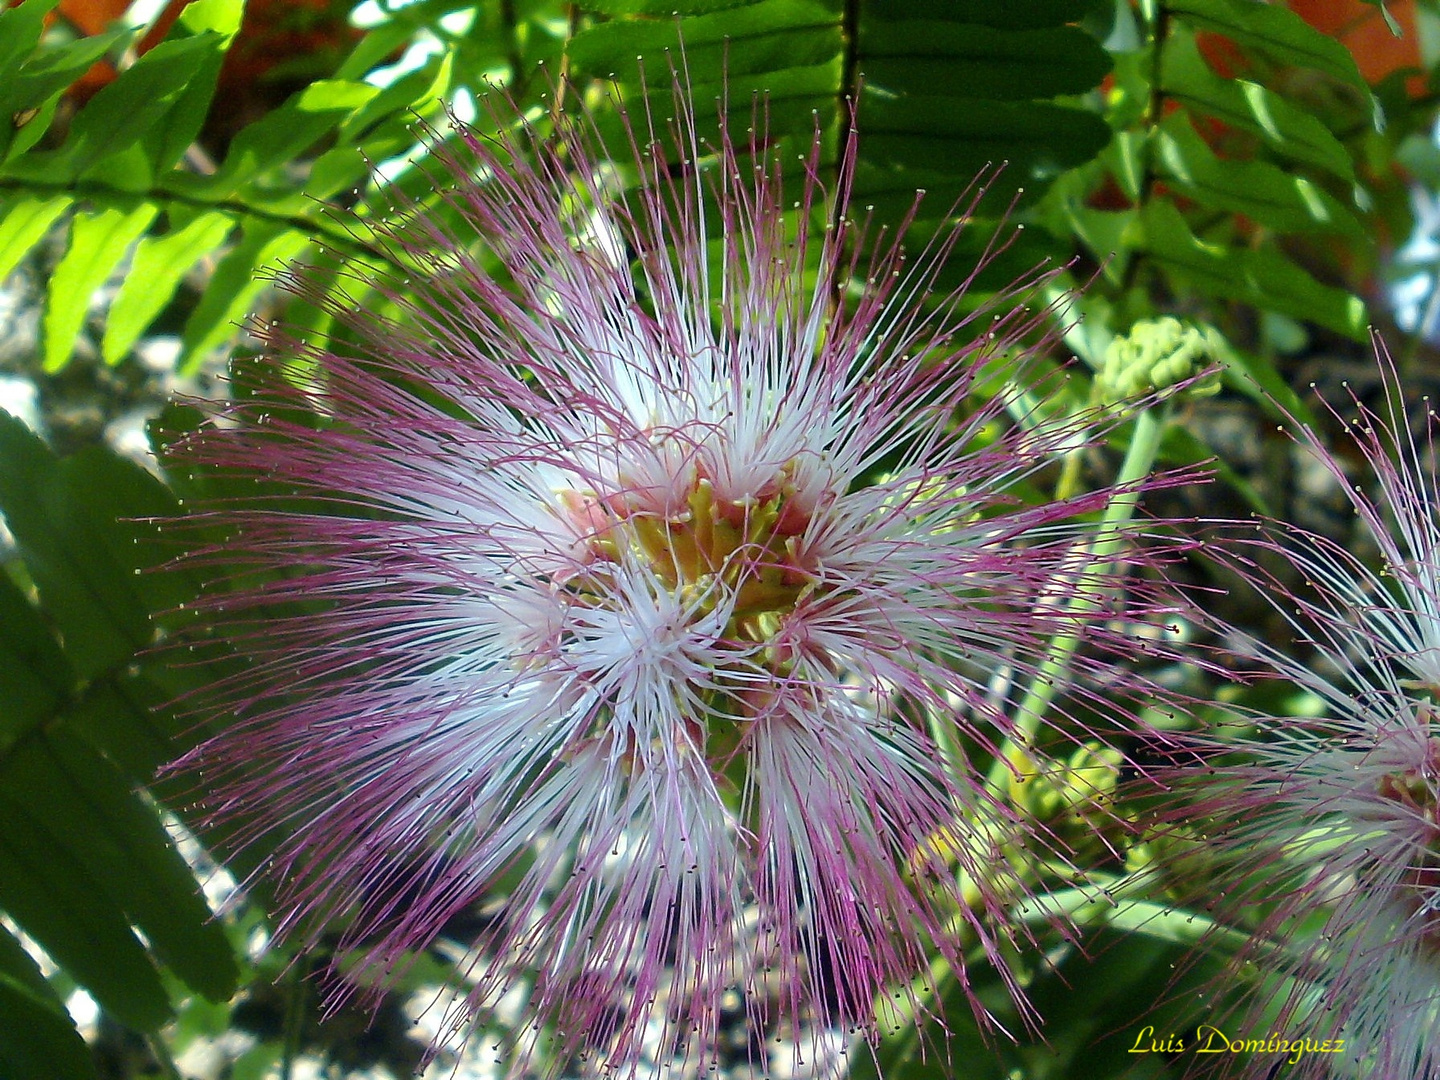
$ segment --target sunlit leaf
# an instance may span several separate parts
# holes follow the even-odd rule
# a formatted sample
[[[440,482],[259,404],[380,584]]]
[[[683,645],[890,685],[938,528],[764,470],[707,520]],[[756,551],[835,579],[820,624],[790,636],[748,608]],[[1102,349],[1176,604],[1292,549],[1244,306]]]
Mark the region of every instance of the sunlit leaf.
[[[181,281],[196,262],[219,247],[234,227],[233,217],[221,212],[210,212],[199,215],[181,227],[163,236],[147,237],[136,248],[131,267],[108,314],[102,347],[105,360],[112,364],[118,363],[174,295]]]
[[[44,364],[47,371],[58,371],[69,360],[95,291],[102,286],[133,243],[143,234],[159,211],[154,203],[142,202],[129,211],[113,208],[78,214],[72,226],[69,248],[54,272],[49,291],[50,297],[44,320]]]
[[[45,235],[47,231],[73,202],[68,195],[56,195],[48,197],[22,195],[6,203],[0,210],[0,279],[6,277]]]

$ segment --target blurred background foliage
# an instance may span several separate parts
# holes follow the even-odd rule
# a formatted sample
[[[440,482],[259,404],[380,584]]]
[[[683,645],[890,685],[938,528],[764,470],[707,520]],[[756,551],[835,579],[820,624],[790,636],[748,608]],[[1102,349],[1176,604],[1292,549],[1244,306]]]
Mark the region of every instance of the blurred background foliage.
[[[1071,378],[1080,401],[1111,340],[1141,320],[1174,313],[1213,328],[1223,340],[1228,393],[1170,428],[1162,453],[1172,464],[1213,460],[1221,481],[1204,503],[1304,519],[1273,475],[1276,407],[1311,416],[1295,388],[1367,370],[1367,326],[1385,330],[1406,381],[1429,387],[1440,311],[1440,158],[1435,133],[1440,75],[1440,3],[1208,0],[385,0],[26,0],[0,9],[0,649],[0,1078],[205,1077],[409,1072],[428,1040],[405,1013],[408,992],[453,981],[463,927],[374,1013],[318,1015],[311,964],[258,948],[266,936],[263,889],[240,896],[185,831],[187,789],[155,771],[199,736],[172,704],[227,663],[221,643],[205,664],[180,665],[151,647],[183,625],[198,582],[181,572],[148,573],[178,551],[158,525],[224,482],[212,476],[157,475],[143,445],[198,422],[195,410],[165,403],[170,392],[222,393],[225,357],[253,355],[246,319],[279,319],[320,337],[333,329],[324,313],[274,292],[268,276],[290,259],[322,266],[354,293],[352,269],[375,257],[356,222],[388,215],[402,198],[443,217],[427,163],[450,136],[445,109],[485,130],[514,113],[485,103],[498,92],[543,128],[559,109],[589,106],[602,132],[617,134],[614,99],[664,98],[679,59],[697,101],[722,100],[737,131],[763,111],[770,141],[807,146],[818,123],[834,170],[853,105],[861,134],[854,203],[882,223],[899,224],[925,188],[911,240],[922,245],[984,170],[988,190],[947,279],[961,281],[1004,217],[1025,227],[973,288],[981,295],[1047,259],[1067,267],[1066,348],[1083,361]],[[1177,1058],[1127,1055],[1141,1022],[1178,1030],[1194,1013],[1207,962],[1181,962],[1206,920],[1164,891],[1089,912],[1094,938],[1084,952],[1063,946],[1030,966],[1048,1041],[981,1045],[958,995],[947,1036],[899,1021],[877,1057],[853,1053],[856,1075],[939,1076],[964,1059],[966,1077],[1178,1076]],[[998,979],[980,965],[973,977],[1003,1017],[1009,1008]],[[1303,709],[1288,691],[1268,689],[1272,710]],[[941,970],[933,990],[942,1000],[954,983]]]

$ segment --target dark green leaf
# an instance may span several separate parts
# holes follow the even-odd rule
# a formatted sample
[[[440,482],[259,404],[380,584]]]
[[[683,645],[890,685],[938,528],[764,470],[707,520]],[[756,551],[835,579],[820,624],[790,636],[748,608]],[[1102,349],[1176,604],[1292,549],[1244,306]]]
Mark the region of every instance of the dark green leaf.
[[[0,1077],[11,1080],[90,1080],[96,1075],[91,1054],[62,1006],[26,982],[8,973],[0,961]]]
[[[151,613],[160,614],[193,599],[201,585],[192,570],[181,568],[159,568],[181,554],[181,546],[173,540],[165,544],[164,526],[180,516],[180,508],[173,494],[153,475],[133,461],[106,447],[89,447],[60,462],[60,475],[67,495],[105,525],[104,538],[115,562],[127,570],[134,593]]]
[[[130,671],[90,684],[83,695],[63,715],[63,724],[103,752],[136,784],[150,782],[157,768],[185,749],[172,739],[174,720],[163,708],[166,696],[145,675],[153,671],[170,674],[163,658],[159,658],[138,672]]]
[[[233,991],[239,974],[227,938],[199,894],[192,873],[176,851],[154,809],[140,799],[109,762],[78,740],[34,737],[10,754],[0,766],[0,791],[43,821],[64,847],[145,936],[155,954],[188,985],[211,1000],[225,1000]]]
[[[863,21],[872,24],[882,20],[943,19],[958,23],[985,25],[1001,29],[1020,30],[1064,25],[1078,22],[1090,12],[1090,0],[1027,0],[1023,3],[1003,3],[996,0],[874,0],[862,7]]]
[[[106,1009],[122,1021],[140,1030],[155,1030],[170,1017],[169,1000],[157,971],[120,910],[107,900],[98,882],[70,855],[62,841],[33,809],[0,791],[0,863],[7,871],[0,875],[0,905]]]
[[[16,740],[53,714],[74,687],[74,676],[63,654],[40,615],[5,573],[0,573],[0,756]]]
[[[4,926],[0,926],[0,976],[8,977],[14,983],[22,986],[44,1001],[63,1008],[63,1004],[44,976],[37,962]]]
[[[1014,31],[952,21],[869,22],[860,40],[859,68],[868,89],[895,94],[952,95],[959,98],[1030,99],[1082,93],[1095,88],[1112,66],[1110,57],[1093,37],[1074,27],[1062,27]]]
[[[39,591],[43,605],[63,636],[65,651],[83,680],[124,661],[151,639],[148,611],[136,592],[133,570],[114,554],[120,545],[114,523],[98,519],[92,509],[69,493],[60,464],[39,439],[18,421],[0,412],[0,508]]]
[[[890,170],[884,189],[929,187],[928,177],[969,179],[986,166],[1008,163],[1007,183],[1020,185],[1032,178],[1047,178],[1090,159],[1110,140],[1111,130],[1100,117],[1087,111],[1046,103],[1004,102],[959,98],[914,96],[893,101],[867,94],[861,108],[865,127],[863,150],[865,160]],[[860,193],[869,195],[874,189],[866,187]]]

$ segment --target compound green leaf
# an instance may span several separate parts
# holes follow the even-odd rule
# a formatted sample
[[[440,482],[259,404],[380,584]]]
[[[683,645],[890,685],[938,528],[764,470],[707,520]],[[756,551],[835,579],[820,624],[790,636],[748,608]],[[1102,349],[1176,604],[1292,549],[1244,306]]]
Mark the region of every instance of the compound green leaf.
[[[51,3],[30,4],[0,14],[0,18],[13,17],[18,21],[10,24],[0,22],[0,45],[12,59],[18,55],[24,62],[20,69],[0,75],[0,116],[11,121],[0,125],[0,161],[9,160],[26,151],[42,137],[52,120],[56,103],[62,92],[82,73],[105,54],[124,32],[119,30],[80,39],[57,47],[48,47],[37,54],[33,52],[38,35],[32,35],[26,12],[33,9],[41,14]],[[26,113],[23,124],[14,121]],[[8,50],[19,46],[14,54]]]
[[[218,35],[209,34],[178,41],[166,41],[147,52],[98,93],[75,117],[65,144],[57,151],[34,155],[25,175],[51,180],[76,178],[111,154],[128,148],[171,112],[173,104],[183,99],[217,48]]]
[[[143,234],[157,215],[157,208],[153,203],[143,202],[128,211],[113,207],[78,215],[73,223],[69,248],[54,272],[49,289],[49,297],[44,319],[44,367],[47,372],[59,371],[69,361],[95,291],[102,286],[133,243]]]

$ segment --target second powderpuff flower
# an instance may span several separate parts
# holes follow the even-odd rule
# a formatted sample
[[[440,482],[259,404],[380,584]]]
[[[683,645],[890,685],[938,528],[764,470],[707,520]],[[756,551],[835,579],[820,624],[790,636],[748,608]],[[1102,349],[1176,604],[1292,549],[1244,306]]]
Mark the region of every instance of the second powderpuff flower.
[[[1386,418],[1356,402],[1348,436],[1373,476],[1373,496],[1355,482],[1313,429],[1302,428],[1301,442],[1338,481],[1380,557],[1378,569],[1327,537],[1287,530],[1255,541],[1265,558],[1240,561],[1296,632],[1300,649],[1230,638],[1238,655],[1261,662],[1269,674],[1291,680],[1323,705],[1318,719],[1260,718],[1253,738],[1211,741],[1212,768],[1179,772],[1181,789],[1202,795],[1184,813],[1203,820],[1225,879],[1219,911],[1251,925],[1255,941],[1244,953],[1265,976],[1244,1014],[1250,1035],[1278,1031],[1293,1041],[1305,1038],[1328,1051],[1304,1053],[1291,1065],[1298,1076],[1336,1075],[1398,1080],[1440,1076],[1440,651],[1440,487],[1433,440],[1411,437],[1397,377],[1385,357]],[[1304,591],[1284,589],[1258,567],[1277,557],[1297,570]],[[1248,1065],[1264,1076],[1275,1059],[1257,1055]]]
[[[923,969],[936,949],[963,973],[962,948],[977,948],[1005,970],[1007,912],[1028,886],[990,865],[982,843],[935,852],[970,822],[1018,821],[971,764],[947,768],[932,730],[986,758],[1011,727],[1009,687],[1035,678],[1053,637],[1080,633],[1095,650],[1144,651],[1126,623],[1147,605],[1124,597],[1111,559],[1097,565],[1089,514],[1111,503],[1114,489],[1034,507],[1017,493],[1038,467],[1098,435],[1092,420],[1006,422],[1026,395],[976,391],[997,358],[1021,373],[1050,313],[1023,307],[1040,279],[1017,283],[979,311],[933,285],[956,234],[944,232],[911,270],[898,237],[872,245],[847,211],[853,138],[827,190],[818,134],[790,178],[763,141],[703,143],[679,94],[674,129],[640,131],[617,170],[584,122],[547,141],[504,114],[495,137],[464,129],[436,154],[446,184],[434,203],[376,227],[375,243],[406,269],[362,273],[365,303],[300,270],[287,283],[334,314],[342,331],[322,350],[270,331],[270,354],[290,360],[291,380],[273,376],[170,451],[173,460],[257,479],[257,494],[221,502],[200,519],[228,537],[193,559],[244,569],[216,580],[201,605],[247,666],[203,699],[226,728],[178,765],[204,779],[208,811],[276,882],[280,933],[299,945],[337,939],[352,983],[383,984],[489,889],[507,892],[506,916],[484,933],[458,1029],[520,979],[532,979],[528,1016],[555,1029],[562,1044],[625,1068],[645,1039],[712,1038],[726,989],[755,987],[759,953],[783,1016],[854,1022],[873,1035],[875,997]],[[747,912],[758,914],[760,944],[743,941]],[[1090,650],[1071,665],[1081,677],[1101,667]],[[1105,667],[1107,703],[1126,677]],[[1107,602],[1067,603],[1078,589]]]

